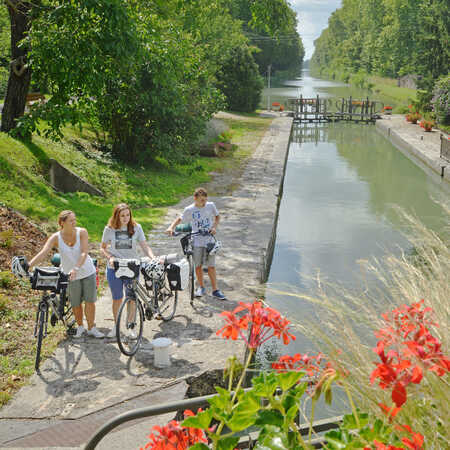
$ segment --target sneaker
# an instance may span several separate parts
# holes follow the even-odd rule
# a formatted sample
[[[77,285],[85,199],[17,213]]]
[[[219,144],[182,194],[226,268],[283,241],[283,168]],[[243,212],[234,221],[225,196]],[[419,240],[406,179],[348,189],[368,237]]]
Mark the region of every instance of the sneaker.
[[[105,335],[94,326],[89,330],[87,332],[88,335],[97,338],[104,338]]]
[[[109,338],[116,338],[116,328],[114,327],[115,328],[111,329],[109,333],[108,333],[106,337]]]
[[[128,334],[128,338],[132,340],[136,340],[137,338],[137,334],[134,330],[130,330]]]
[[[203,287],[198,287],[198,288],[195,294],[196,297],[201,297],[206,294],[206,289]]]
[[[226,298],[224,294],[219,290],[216,290],[212,292],[212,296],[218,299],[222,300],[226,300]]]
[[[85,330],[84,326],[80,325],[79,327],[78,325],[75,335],[73,336],[76,340],[77,339],[81,338],[84,333],[85,333],[86,329]]]

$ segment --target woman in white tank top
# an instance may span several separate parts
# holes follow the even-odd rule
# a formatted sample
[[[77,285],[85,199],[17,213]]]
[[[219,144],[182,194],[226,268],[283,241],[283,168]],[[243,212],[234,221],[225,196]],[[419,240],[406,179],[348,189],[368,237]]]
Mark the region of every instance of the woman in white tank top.
[[[97,297],[95,277],[96,273],[96,269],[91,258],[88,254],[88,234],[86,229],[82,228],[76,227],[76,215],[71,211],[67,210],[60,213],[58,217],[58,223],[61,230],[53,234],[47,241],[42,249],[30,262],[30,268],[43,260],[52,249],[56,247],[59,251],[61,259],[61,265],[63,272],[70,275],[70,280],[68,288],[68,295],[78,327],[75,337],[80,338],[86,330],[83,325],[83,309],[82,304],[83,300],[85,304],[84,311],[88,326],[87,334],[97,338],[104,338],[104,334],[99,331],[95,326],[95,302]]]

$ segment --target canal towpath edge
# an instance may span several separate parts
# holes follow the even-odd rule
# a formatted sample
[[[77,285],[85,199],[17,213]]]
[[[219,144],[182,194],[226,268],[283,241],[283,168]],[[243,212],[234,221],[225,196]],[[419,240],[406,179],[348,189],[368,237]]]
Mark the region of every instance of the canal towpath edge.
[[[252,300],[263,292],[262,281],[269,267],[275,238],[278,209],[282,188],[292,122],[292,117],[279,117],[274,119],[239,179],[239,187],[230,195],[210,198],[217,206],[222,216],[218,234],[224,248],[217,260],[219,285],[229,299],[222,302],[209,295],[195,301],[194,310],[189,304],[186,293],[181,293],[175,318],[170,322],[149,321],[145,323],[143,348],[131,359],[121,355],[114,340],[97,340],[87,337],[77,341],[68,338],[58,348],[54,355],[46,360],[41,369],[41,375],[34,374],[29,385],[22,388],[0,412],[0,448],[32,448],[79,447],[88,439],[92,432],[112,417],[127,410],[159,402],[182,400],[186,389],[186,379],[212,369],[223,368],[227,358],[233,354],[242,356],[244,348],[240,341],[226,341],[216,336],[216,332],[223,324],[220,312],[233,309],[239,302]],[[150,233],[149,241],[156,254],[180,252],[179,240],[164,235],[163,230],[183,208],[193,201],[190,196],[168,210],[165,226]],[[174,342],[171,349],[171,366],[166,369],[153,368],[152,338],[167,336]],[[97,303],[97,327],[106,332],[112,327],[110,295],[106,293]],[[142,445],[146,440],[143,433],[134,444]],[[128,433],[117,431],[114,443],[121,432],[129,440]],[[208,294],[212,291],[207,283]],[[162,417],[154,423],[161,423]]]

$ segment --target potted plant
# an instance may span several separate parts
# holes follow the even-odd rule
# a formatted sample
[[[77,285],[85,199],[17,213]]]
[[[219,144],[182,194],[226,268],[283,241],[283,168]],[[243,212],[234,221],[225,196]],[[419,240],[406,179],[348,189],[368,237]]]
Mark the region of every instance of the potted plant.
[[[435,122],[431,120],[422,120],[420,123],[421,127],[427,132],[431,132],[433,127],[434,125],[435,127]]]
[[[392,107],[387,105],[388,106],[384,106],[383,111],[385,115],[391,115],[392,113]]]
[[[414,124],[418,123],[417,122],[421,117],[422,116],[418,113],[412,113],[407,115],[407,120]],[[409,119],[408,117],[409,115]]]

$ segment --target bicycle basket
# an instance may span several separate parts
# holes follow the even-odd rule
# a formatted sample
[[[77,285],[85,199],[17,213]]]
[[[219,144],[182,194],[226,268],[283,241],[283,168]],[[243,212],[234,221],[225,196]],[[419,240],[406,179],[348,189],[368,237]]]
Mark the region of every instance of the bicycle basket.
[[[189,264],[184,257],[181,261],[174,263],[168,265],[166,271],[169,284],[171,290],[182,290],[186,289],[189,279]]]
[[[113,269],[114,267],[116,277],[122,279],[134,279],[139,276],[139,272],[140,264],[139,260],[133,259],[115,259],[113,265]]]
[[[67,287],[69,280],[69,275],[62,273],[59,268],[51,267],[41,267],[43,268],[36,267],[31,278],[31,285],[32,289],[37,290],[49,290],[58,293],[63,289]]]
[[[191,254],[192,252],[192,247],[191,236],[189,235],[184,235],[180,240],[180,241],[184,255]]]

